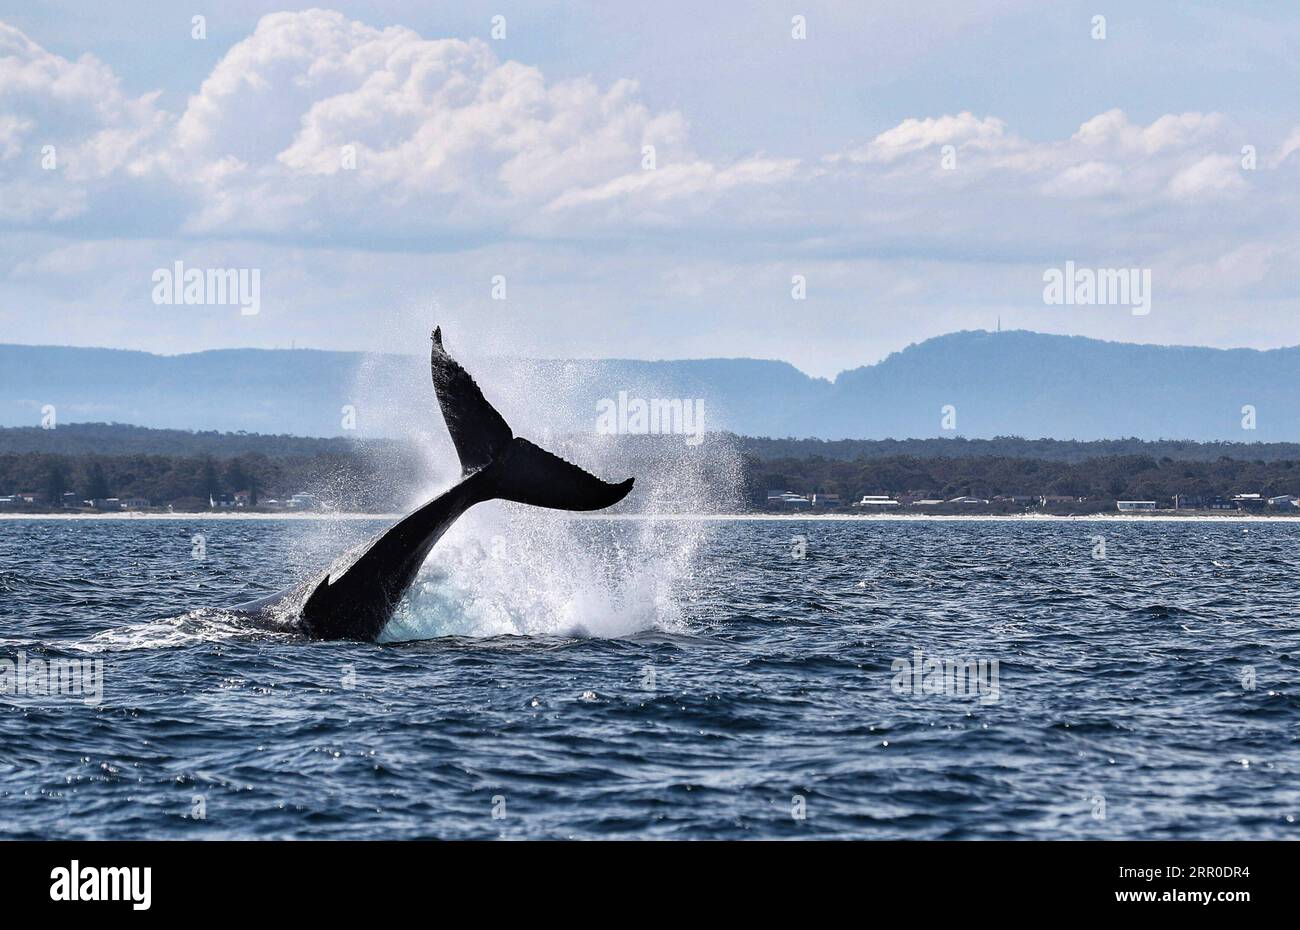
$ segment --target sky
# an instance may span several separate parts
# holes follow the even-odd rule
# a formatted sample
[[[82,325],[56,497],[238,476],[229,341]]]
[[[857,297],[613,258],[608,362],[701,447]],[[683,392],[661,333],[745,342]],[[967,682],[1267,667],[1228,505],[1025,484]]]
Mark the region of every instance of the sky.
[[[540,357],[694,358],[743,356],[782,359],[827,378],[932,336],[963,329],[1020,328],[1131,342],[1267,348],[1295,344],[1300,268],[1300,7],[1293,2],[948,2],[494,3],[359,2],[314,9],[229,0],[201,15],[168,2],[0,2],[0,342],[124,347],[166,353],[244,346],[423,352],[432,322],[492,352]],[[1122,302],[1046,303],[1045,276],[1070,267],[1150,274],[1149,313]],[[238,269],[258,281],[257,313],[210,292],[180,304],[164,275]]]

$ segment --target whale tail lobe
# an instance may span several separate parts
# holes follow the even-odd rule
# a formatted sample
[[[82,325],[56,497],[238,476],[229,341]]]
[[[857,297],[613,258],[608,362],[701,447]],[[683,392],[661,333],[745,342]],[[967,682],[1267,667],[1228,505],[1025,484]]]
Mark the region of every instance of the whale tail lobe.
[[[482,472],[482,500],[497,498],[535,506],[574,511],[590,511],[608,507],[623,499],[632,489],[634,478],[616,484],[607,482],[520,437],[515,437],[501,414],[487,401],[471,376],[445,351],[439,327],[432,332],[431,371],[435,392],[462,467],[462,476],[467,479]]]

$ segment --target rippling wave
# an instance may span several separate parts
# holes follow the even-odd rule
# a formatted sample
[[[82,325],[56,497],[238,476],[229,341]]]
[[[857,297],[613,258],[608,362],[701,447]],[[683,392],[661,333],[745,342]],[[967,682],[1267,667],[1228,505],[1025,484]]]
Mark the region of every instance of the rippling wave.
[[[380,643],[321,643],[251,627],[221,608],[278,590],[316,570],[383,524],[252,521],[0,521],[0,661],[101,661],[102,696],[0,693],[0,834],[9,837],[466,837],[1271,838],[1295,836],[1300,808],[1300,703],[1295,686],[1300,645],[1294,589],[1300,528],[1287,523],[753,522],[569,520],[496,503],[475,511],[441,543]],[[925,662],[997,661],[996,690],[952,692]],[[1106,536],[1106,559],[1092,558],[1094,535]],[[192,559],[194,535],[204,536],[206,559]]]

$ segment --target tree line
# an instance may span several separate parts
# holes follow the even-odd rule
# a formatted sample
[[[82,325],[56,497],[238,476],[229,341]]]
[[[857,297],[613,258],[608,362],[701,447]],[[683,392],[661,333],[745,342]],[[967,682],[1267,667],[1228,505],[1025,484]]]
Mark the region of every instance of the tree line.
[[[763,507],[768,489],[839,495],[846,505],[866,493],[934,498],[1046,495],[1108,501],[1127,499],[1167,501],[1177,494],[1208,498],[1239,493],[1300,494],[1300,462],[1228,459],[1185,461],[1141,455],[1102,456],[1076,463],[1012,457],[925,458],[903,455],[845,461],[817,457],[764,460],[749,454],[743,456],[743,480],[749,504]],[[212,456],[102,455],[69,456],[44,453],[0,453],[0,494],[35,491],[46,501],[58,502],[70,491],[76,501],[104,498],[144,498],[158,505],[181,502],[204,504],[244,490],[263,502],[308,490],[344,510],[389,511],[407,499],[412,488],[390,480],[389,475],[419,475],[424,472],[414,451],[381,457],[357,450],[273,459],[256,453],[220,460]]]
[[[1126,499],[1169,501],[1175,494],[1206,498],[1243,493],[1300,494],[1300,444],[1145,442],[1131,439],[1090,443],[1006,438],[991,440],[948,439],[860,441],[781,440],[721,435],[708,440],[728,443],[741,454],[742,506],[763,507],[769,489],[839,495],[845,505],[867,493],[931,498],[1033,496],[1084,498],[1102,502]],[[158,430],[116,425],[78,424],[49,429],[0,429],[0,496],[29,491],[56,503],[69,491],[74,502],[102,498],[143,498],[158,506],[180,502],[197,507],[245,491],[261,502],[306,490],[344,510],[390,511],[407,502],[428,468],[419,448],[398,440],[364,440]],[[683,455],[680,437],[626,436],[610,438],[626,464],[606,463],[611,473],[654,474],[657,462]],[[730,509],[733,499],[717,497],[693,506]],[[563,437],[552,440],[552,447],[564,454]]]
[[[145,499],[156,505],[179,504],[198,508],[246,491],[254,504],[273,499],[283,500],[300,491],[311,491],[344,510],[371,511],[391,510],[401,499],[401,490],[375,478],[382,466],[368,454],[346,452],[273,458],[254,453],[221,460],[210,455],[192,456],[141,455],[108,456],[96,455],[73,456],[44,453],[0,453],[0,495],[33,491],[47,504],[59,504],[70,491],[75,502],[113,498]],[[411,460],[408,473],[415,474],[415,462]]]
[[[358,444],[354,437],[320,437],[232,432],[158,429],[121,424],[89,423],[73,423],[46,430],[39,427],[0,427],[0,453],[40,452],[76,456],[90,455],[123,456],[148,454],[187,457],[211,456],[220,459],[249,455],[271,458],[309,457],[325,453],[346,453]],[[397,440],[365,440],[363,444],[384,447],[398,444]]]
[[[1300,443],[1199,442],[1187,440],[1142,440],[1131,438],[1088,441],[1002,437],[991,439],[942,438],[865,440],[855,439],[834,440],[756,437],[715,433],[716,437],[761,460],[826,458],[843,461],[910,456],[926,459],[943,458],[995,457],[1075,462],[1106,456],[1137,455],[1193,461],[1214,461],[1220,458],[1267,461],[1300,460]],[[122,424],[78,423],[47,430],[36,427],[0,427],[0,453],[46,452],[75,456],[151,454],[190,457],[209,455],[219,459],[258,454],[270,458],[305,458],[327,453],[344,454],[360,448],[390,452],[403,446],[403,440],[346,436],[321,437],[149,428]],[[630,448],[660,440],[653,436],[615,437]]]
[[[1109,456],[1149,456],[1158,460],[1214,461],[1224,457],[1252,461],[1300,461],[1300,443],[1201,442],[1188,440],[1144,440],[1129,438],[1090,441],[1001,437],[990,439],[942,438],[865,440],[855,439],[833,440],[754,437],[735,437],[739,449],[763,460],[824,458],[843,461],[910,456],[923,459],[984,457],[1067,462],[1079,462]]]
[[[839,494],[846,504],[864,494],[908,495],[927,498],[980,497],[1034,495],[1081,497],[1105,501],[1126,499],[1168,501],[1177,494],[1208,498],[1243,493],[1261,493],[1267,496],[1300,493],[1300,460],[1244,460],[1221,457],[1211,461],[1178,460],[1170,456],[1132,455],[1106,455],[1075,462],[1001,456],[925,458],[908,454],[847,461],[816,457],[763,460],[747,454],[745,472],[750,502],[760,504],[770,489]]]

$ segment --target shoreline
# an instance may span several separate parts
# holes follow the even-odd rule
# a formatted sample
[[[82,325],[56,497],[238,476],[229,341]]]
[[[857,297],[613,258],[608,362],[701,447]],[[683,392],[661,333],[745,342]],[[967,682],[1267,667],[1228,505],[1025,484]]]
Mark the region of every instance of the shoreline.
[[[1177,514],[1171,513],[1129,514],[1111,513],[1084,515],[1029,514],[801,514],[796,513],[716,514],[586,514],[574,513],[568,518],[578,520],[638,521],[659,520],[714,522],[1103,522],[1294,522],[1300,525],[1300,517],[1263,514]],[[287,513],[239,513],[235,512],[193,513],[116,512],[112,513],[0,513],[0,521],[196,521],[205,520],[228,521],[287,521],[398,520],[404,513],[319,512]]]

